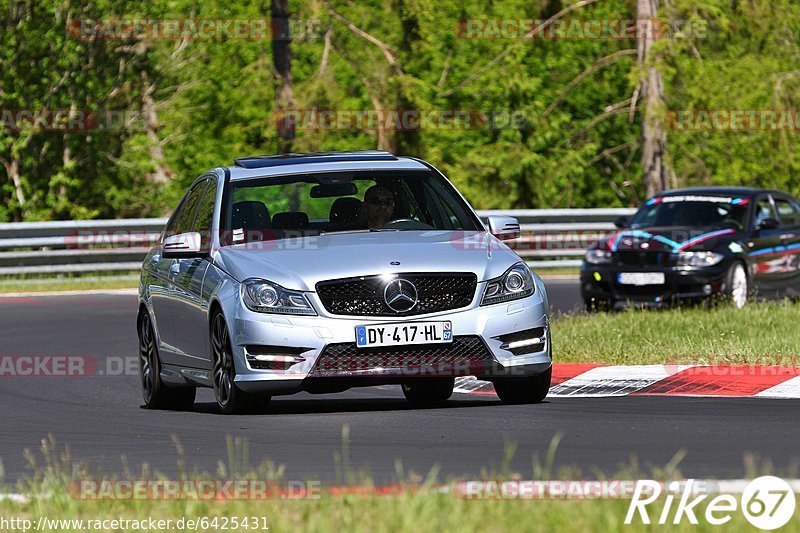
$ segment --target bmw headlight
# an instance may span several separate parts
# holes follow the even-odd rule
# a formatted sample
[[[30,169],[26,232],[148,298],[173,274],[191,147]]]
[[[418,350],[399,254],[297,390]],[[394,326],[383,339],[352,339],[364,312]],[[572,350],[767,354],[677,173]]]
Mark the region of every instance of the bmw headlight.
[[[724,256],[718,253],[706,251],[699,252],[680,252],[678,255],[678,266],[704,267],[716,265],[723,260]]]
[[[519,299],[529,296],[535,292],[535,284],[529,268],[523,263],[518,263],[505,272],[502,276],[488,281],[484,293],[481,305],[489,305]]]
[[[584,259],[587,263],[592,264],[608,264],[612,262],[612,252],[604,250],[592,249],[587,252]]]
[[[302,292],[288,290],[276,284],[260,279],[248,279],[242,283],[241,288],[242,298],[247,308],[253,311],[267,313],[302,315],[317,315]]]

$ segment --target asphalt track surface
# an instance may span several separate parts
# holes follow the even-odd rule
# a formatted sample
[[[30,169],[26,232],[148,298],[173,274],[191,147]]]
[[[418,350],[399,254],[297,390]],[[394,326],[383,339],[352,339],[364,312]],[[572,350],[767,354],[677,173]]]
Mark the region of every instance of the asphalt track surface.
[[[285,465],[287,479],[318,479],[330,484],[337,481],[335,454],[342,452],[342,426],[350,426],[349,461],[352,466],[371,473],[376,482],[395,482],[397,461],[405,471],[425,475],[437,465],[440,479],[473,477],[485,470],[500,469],[506,442],[518,446],[511,468],[526,477],[533,476],[533,455],[543,456],[555,434],[563,434],[554,466],[572,468],[583,477],[614,476],[635,457],[640,473],[665,465],[680,451],[687,452],[678,469],[687,477],[739,478],[746,475],[745,458],[749,453],[762,460],[768,459],[777,475],[797,476],[800,457],[799,401],[789,400],[644,397],[604,398],[555,398],[537,406],[504,406],[492,396],[456,395],[442,408],[418,409],[408,405],[398,387],[353,389],[337,395],[299,395],[276,398],[264,415],[227,417],[217,413],[210,390],[201,390],[193,412],[156,412],[142,409],[137,375],[72,377],[0,377],[0,452],[7,484],[31,473],[23,450],[38,451],[42,440],[51,434],[60,446],[68,445],[73,455],[89,462],[96,473],[123,473],[125,463],[136,473],[143,462],[168,475],[177,473],[179,457],[175,441],[181,444],[187,466],[215,474],[218,462],[226,460],[226,436],[241,437],[249,441],[251,466],[267,459]],[[79,355],[95,358],[104,369],[106,358],[136,359],[135,295],[81,295],[0,299],[0,355]],[[577,307],[578,291],[575,282],[549,282],[550,303],[560,312]]]

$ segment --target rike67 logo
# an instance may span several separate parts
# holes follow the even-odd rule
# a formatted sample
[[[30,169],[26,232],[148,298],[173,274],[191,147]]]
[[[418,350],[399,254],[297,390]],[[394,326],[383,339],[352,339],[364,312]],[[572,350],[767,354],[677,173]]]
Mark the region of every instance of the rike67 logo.
[[[640,522],[646,524],[656,523],[661,525],[670,524],[677,525],[687,521],[692,524],[699,524],[698,516],[710,525],[723,525],[731,521],[734,515],[741,512],[750,524],[762,530],[775,530],[787,524],[795,516],[796,498],[792,486],[784,480],[773,476],[764,476],[752,480],[742,489],[733,486],[726,488],[726,484],[735,486],[736,482],[720,482],[688,480],[684,483],[672,482],[666,488],[659,482],[651,480],[638,480],[625,520],[625,524]],[[724,492],[738,492],[742,491],[740,499]],[[709,500],[711,493],[717,495]]]

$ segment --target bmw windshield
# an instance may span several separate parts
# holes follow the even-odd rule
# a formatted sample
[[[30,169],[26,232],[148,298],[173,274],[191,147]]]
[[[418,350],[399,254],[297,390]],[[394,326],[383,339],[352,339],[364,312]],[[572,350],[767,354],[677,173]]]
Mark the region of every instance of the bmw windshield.
[[[744,229],[748,218],[749,199],[739,197],[682,195],[657,197],[650,200],[634,215],[629,224],[630,228],[637,229],[652,227],[691,227]]]
[[[432,171],[402,172],[361,172],[311,174],[251,179],[231,182],[225,198],[223,226],[227,244],[344,232],[436,230],[469,231],[483,231],[480,223],[465,203],[445,180]]]

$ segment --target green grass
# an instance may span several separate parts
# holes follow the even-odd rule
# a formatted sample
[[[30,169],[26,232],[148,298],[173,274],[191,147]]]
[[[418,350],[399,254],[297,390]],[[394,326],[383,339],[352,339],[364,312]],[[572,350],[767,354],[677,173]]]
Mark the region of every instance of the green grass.
[[[64,276],[42,277],[16,277],[0,278],[0,294],[65,291],[88,290],[101,290],[137,288],[139,277],[137,273],[127,275],[89,276]]]
[[[560,267],[546,268],[538,267],[540,268],[533,269],[539,276],[546,280],[548,277],[555,276],[563,277],[564,276],[568,276],[578,278],[580,274],[580,268],[576,267]]]
[[[57,450],[53,439],[43,442],[42,457],[27,454],[36,475],[21,484],[21,490],[31,498],[26,504],[0,500],[0,517],[26,518],[36,522],[40,516],[56,519],[163,519],[231,517],[262,517],[271,531],[303,532],[352,531],[377,532],[411,531],[417,532],[466,531],[514,532],[519,531],[642,531],[654,529],[636,522],[631,526],[623,525],[630,500],[530,500],[464,499],[440,489],[451,485],[439,482],[435,468],[425,477],[413,474],[403,475],[401,466],[397,467],[404,491],[388,495],[334,495],[322,488],[318,499],[241,501],[155,500],[151,499],[90,501],[73,498],[66,489],[71,479],[103,479],[90,471],[87,465],[76,460],[65,450]],[[178,479],[257,479],[281,482],[291,478],[282,468],[266,461],[254,469],[247,468],[248,446],[246,441],[228,438],[228,462],[221,461],[214,476],[201,473],[182,474]],[[531,472],[517,474],[507,468],[517,448],[508,444],[499,469],[484,472],[478,479],[502,480],[517,479],[580,479],[575,470],[554,471],[552,467],[559,437],[555,437],[542,460],[534,456]],[[669,465],[642,474],[635,460],[612,479],[631,480],[645,478],[667,481],[680,478],[679,464],[684,454],[678,452]],[[344,443],[343,452],[334,455],[338,474],[345,484],[371,485],[368,477],[341,462],[349,453]],[[721,531],[719,527],[709,526],[701,516],[699,526],[692,526],[686,520],[679,526],[654,526],[671,531]],[[748,457],[744,462],[749,478],[771,473],[771,465]],[[724,531],[753,531],[738,511],[732,521],[724,526]],[[123,479],[166,479],[143,466],[140,472],[130,473]],[[661,512],[664,497],[650,509],[650,517],[656,521]],[[800,531],[800,522],[795,519],[780,531]],[[343,441],[347,443],[348,429],[343,427]],[[79,531],[65,526],[59,531]],[[178,469],[184,471],[182,458]],[[183,448],[175,442],[180,454]],[[706,507],[699,505],[701,515]]]
[[[699,307],[658,310],[632,309],[614,313],[580,314],[563,316],[556,319],[553,326],[554,356],[557,362],[571,362],[627,365],[638,364],[686,363],[784,365],[800,366],[800,305],[785,301],[750,304],[741,311],[725,305],[710,310]]]

